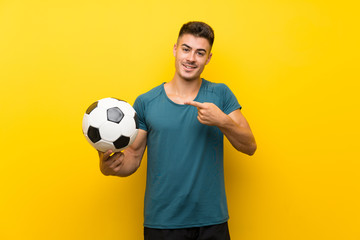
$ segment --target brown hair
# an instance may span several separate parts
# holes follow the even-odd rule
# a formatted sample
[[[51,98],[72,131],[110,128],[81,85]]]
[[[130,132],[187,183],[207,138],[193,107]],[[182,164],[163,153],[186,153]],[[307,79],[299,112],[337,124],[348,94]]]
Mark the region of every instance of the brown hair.
[[[196,37],[201,37],[207,39],[211,47],[212,47],[214,40],[214,32],[212,28],[207,24],[203,22],[195,21],[190,21],[192,22],[185,23],[181,28],[179,33],[178,40],[182,35],[186,34],[190,34]]]

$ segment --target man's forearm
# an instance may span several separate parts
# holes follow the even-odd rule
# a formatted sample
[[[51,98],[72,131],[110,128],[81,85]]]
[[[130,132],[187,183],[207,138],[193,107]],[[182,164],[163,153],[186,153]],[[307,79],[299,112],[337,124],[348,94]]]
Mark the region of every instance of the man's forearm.
[[[140,165],[142,157],[142,155],[138,154],[137,155],[127,150],[125,150],[124,153],[124,159],[121,168],[117,171],[116,176],[125,177],[129,176],[136,172]]]
[[[227,115],[226,116],[226,117],[222,124],[218,126],[219,128],[227,138],[229,140],[233,147],[239,151],[248,155],[253,155],[255,152],[257,147],[254,136],[253,135],[251,131],[248,127],[243,127],[239,125],[234,121],[233,122],[232,118]]]

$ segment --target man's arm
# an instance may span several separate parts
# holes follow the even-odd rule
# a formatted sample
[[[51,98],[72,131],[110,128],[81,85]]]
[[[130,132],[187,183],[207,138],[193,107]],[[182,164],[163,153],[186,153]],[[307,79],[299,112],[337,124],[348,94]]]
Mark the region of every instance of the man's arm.
[[[227,115],[225,114],[224,120],[218,127],[224,134],[230,142],[234,148],[235,148],[239,151],[249,155],[253,155],[256,151],[257,147],[253,134],[247,121],[239,109],[238,109]]]
[[[107,176],[109,175],[125,177],[130,175],[134,173],[139,167],[147,144],[147,132],[143,130],[139,129],[138,135],[133,143],[127,148],[122,152],[118,152],[111,155],[112,151],[110,150],[104,153],[103,152],[99,152],[100,165],[100,169],[103,174]]]
[[[215,104],[211,103],[201,103],[194,101],[184,103],[190,105],[197,107],[198,111],[198,118],[199,122],[203,124],[212,126],[216,126],[220,129],[230,142],[234,148],[241,152],[252,156],[255,152],[257,147],[253,134],[247,121],[239,109],[238,109],[227,115],[218,108]]]

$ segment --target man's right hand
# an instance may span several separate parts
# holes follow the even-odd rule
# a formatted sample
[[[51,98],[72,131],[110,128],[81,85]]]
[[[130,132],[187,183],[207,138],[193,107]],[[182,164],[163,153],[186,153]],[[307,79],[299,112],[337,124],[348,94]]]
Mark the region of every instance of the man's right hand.
[[[135,172],[139,168],[144,152],[146,148],[147,138],[147,132],[141,129],[140,129],[134,142],[122,152],[117,152],[113,154],[112,149],[105,152],[106,153],[98,151],[100,162],[100,169],[103,174],[107,176],[111,175],[114,176],[125,177],[129,176]]]
[[[124,154],[121,152],[117,152],[113,154],[112,155],[113,151],[111,149],[104,153],[99,151],[98,150],[100,161],[100,169],[103,174],[107,176],[110,175],[112,175],[117,176],[123,164],[124,158]]]

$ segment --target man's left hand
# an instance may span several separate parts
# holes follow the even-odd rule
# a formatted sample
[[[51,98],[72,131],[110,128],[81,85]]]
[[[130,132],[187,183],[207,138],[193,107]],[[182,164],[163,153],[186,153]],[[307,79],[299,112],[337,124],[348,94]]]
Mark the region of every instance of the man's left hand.
[[[188,101],[183,104],[194,106],[198,109],[198,117],[197,117],[200,123],[211,126],[220,126],[225,122],[227,115],[218,108],[215,104],[206,102],[202,103],[194,101]]]

